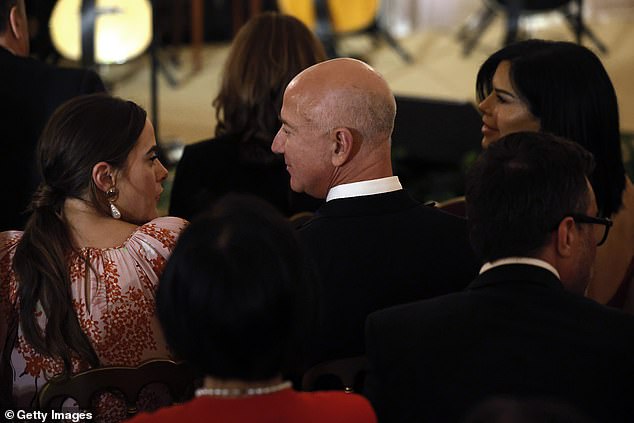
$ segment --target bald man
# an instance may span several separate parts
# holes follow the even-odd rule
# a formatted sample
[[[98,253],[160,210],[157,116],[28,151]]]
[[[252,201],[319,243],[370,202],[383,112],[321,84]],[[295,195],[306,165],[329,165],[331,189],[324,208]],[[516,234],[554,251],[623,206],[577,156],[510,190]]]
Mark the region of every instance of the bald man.
[[[477,274],[476,261],[468,242],[465,221],[417,202],[408,195],[392,172],[390,148],[396,108],[394,97],[385,80],[370,66],[358,60],[342,58],[319,63],[303,71],[292,80],[285,91],[281,113],[281,127],[273,142],[272,151],[284,155],[292,190],[327,200],[313,218],[300,228],[300,236],[308,251],[320,283],[319,316],[315,331],[309,338],[307,367],[326,360],[364,354],[364,320],[370,312],[390,306],[460,290]]]
[[[23,228],[28,217],[25,211],[30,201],[31,196],[40,181],[35,164],[35,151],[38,138],[46,122],[55,109],[65,101],[77,95],[104,91],[105,87],[97,74],[91,70],[58,68],[28,57],[30,49],[27,14],[24,0],[1,0],[0,5],[0,179],[6,185],[3,194],[3,204],[0,210],[0,231]]]

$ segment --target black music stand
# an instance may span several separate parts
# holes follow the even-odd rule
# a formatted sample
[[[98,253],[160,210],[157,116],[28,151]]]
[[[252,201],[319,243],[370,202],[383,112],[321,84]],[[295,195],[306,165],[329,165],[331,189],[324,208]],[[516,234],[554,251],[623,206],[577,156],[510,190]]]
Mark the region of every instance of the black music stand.
[[[168,82],[172,86],[177,86],[178,82],[165,66],[158,56],[158,52],[160,45],[159,34],[161,33],[157,29],[158,21],[157,16],[156,0],[151,0],[152,12],[152,26],[153,30],[151,43],[149,49],[151,64],[151,79],[150,84],[151,110],[151,119],[155,128],[155,135],[158,142],[160,140],[159,133],[158,100],[158,74],[160,70]],[[82,0],[81,7],[81,63],[83,67],[92,69],[96,68],[95,51],[95,21],[98,13],[95,0]]]
[[[96,65],[95,60],[95,49],[94,45],[95,33],[95,23],[96,15],[95,0],[82,0],[81,7],[81,61],[82,67],[94,69]]]
[[[171,87],[175,87],[180,84],[173,75],[169,71],[164,63],[160,58],[158,54],[161,42],[160,37],[161,32],[158,27],[159,23],[157,16],[157,7],[155,7],[156,0],[151,0],[152,10],[152,38],[149,50],[151,63],[150,74],[150,85],[151,119],[153,123],[157,143],[160,148],[160,132],[158,99],[159,95],[158,88],[158,75],[160,71]]]
[[[503,11],[506,15],[506,31],[504,41],[505,46],[518,40],[519,26],[519,20],[522,15],[558,11],[562,14],[575,35],[576,42],[580,45],[584,34],[592,41],[603,54],[607,53],[607,48],[585,24],[583,20],[583,0],[484,0],[484,6],[462,26],[457,36],[463,43],[463,55],[469,55],[493,20],[499,11]]]
[[[331,17],[327,0],[314,0],[315,13],[317,21],[315,33],[323,44],[328,56],[332,58],[339,57],[336,46],[337,36],[331,24]],[[376,39],[382,38],[389,44],[406,63],[414,62],[411,56],[398,42],[392,35],[378,24],[378,19],[375,18],[372,24],[367,28],[358,32],[363,33],[369,33]]]

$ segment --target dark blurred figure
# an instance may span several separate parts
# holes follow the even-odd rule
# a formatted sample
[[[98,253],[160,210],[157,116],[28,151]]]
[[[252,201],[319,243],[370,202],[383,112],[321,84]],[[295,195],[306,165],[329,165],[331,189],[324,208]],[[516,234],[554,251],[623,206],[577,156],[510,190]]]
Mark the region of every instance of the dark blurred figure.
[[[0,2],[0,103],[0,135],[2,139],[0,150],[0,180],[7,184],[0,213],[0,231],[11,229],[23,229],[28,217],[25,212],[30,199],[40,180],[35,168],[35,148],[37,140],[48,118],[59,105],[70,98],[81,94],[105,91],[104,85],[97,74],[88,70],[58,68],[28,57],[30,49],[27,17],[24,0],[7,0]]]
[[[553,400],[532,398],[528,399],[495,398],[484,401],[465,417],[462,423],[598,423],[580,412],[573,406]]]
[[[279,126],[279,116],[284,90],[291,79],[302,70],[325,59],[323,48],[311,31],[296,18],[271,12],[266,12],[250,20],[239,32],[234,41],[224,68],[220,91],[213,103],[218,121],[215,132],[215,138],[187,146],[178,165],[170,202],[170,214],[190,219],[223,195],[231,191],[252,193],[266,200],[277,207],[279,211],[288,216],[297,212],[316,209],[320,202],[308,196],[293,193],[289,187],[289,179],[283,158],[271,152],[270,148]]]
[[[228,423],[258,422],[351,423],[373,423],[377,421],[367,400],[359,395],[336,392],[310,393],[293,391],[290,381],[284,381],[283,372],[298,357],[298,337],[305,336],[303,329],[306,310],[304,305],[309,286],[303,272],[303,256],[296,235],[289,222],[270,205],[257,197],[233,194],[219,201],[211,212],[199,216],[183,233],[160,281],[157,302],[159,317],[168,343],[179,357],[186,360],[205,375],[203,388],[196,390],[196,399],[184,404],[160,410],[154,414],[138,416],[133,422],[190,422],[213,421]]]
[[[49,27],[49,22],[53,9],[56,4],[56,0],[50,0],[46,1],[38,0],[25,0],[26,2],[30,36],[30,56],[51,64],[56,64],[61,56],[55,49],[52,43]]]
[[[581,145],[545,133],[515,132],[493,143],[483,152],[468,174],[466,196],[471,242],[475,251],[484,261],[480,274],[464,291],[374,313],[367,320],[367,352],[370,365],[365,388],[381,422],[455,422],[477,403],[493,395],[542,396],[567,402],[601,422],[633,422],[634,415],[634,317],[600,304],[583,296],[592,274],[596,249],[607,239],[610,220],[597,217],[598,207],[589,179],[593,168],[593,158]]]

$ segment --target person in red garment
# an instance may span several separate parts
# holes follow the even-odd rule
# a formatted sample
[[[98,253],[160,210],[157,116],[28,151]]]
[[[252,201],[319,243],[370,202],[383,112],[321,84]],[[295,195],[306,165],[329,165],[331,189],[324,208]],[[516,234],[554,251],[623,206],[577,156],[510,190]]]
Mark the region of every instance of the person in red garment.
[[[135,417],[131,422],[236,422],[371,423],[377,421],[368,401],[362,396],[340,392],[298,392],[292,389],[291,382],[283,379],[284,372],[298,356],[299,338],[305,327],[309,286],[303,272],[301,249],[290,223],[269,204],[253,196],[233,194],[220,200],[210,212],[203,214],[184,231],[160,282],[157,297],[158,313],[167,341],[178,355],[206,375],[203,386],[192,401]]]

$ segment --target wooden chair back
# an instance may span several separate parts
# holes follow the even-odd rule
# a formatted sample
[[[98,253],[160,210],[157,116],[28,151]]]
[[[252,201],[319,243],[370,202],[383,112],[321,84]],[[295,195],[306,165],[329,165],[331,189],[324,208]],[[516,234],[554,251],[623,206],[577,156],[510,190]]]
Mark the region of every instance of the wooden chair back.
[[[363,382],[367,368],[367,360],[365,356],[356,356],[347,358],[332,360],[317,364],[304,373],[302,380],[302,390],[307,391],[311,391],[323,389],[322,381],[327,377],[331,378],[334,377],[339,381],[343,390],[348,393],[359,392],[362,390]],[[333,388],[329,385],[328,388]]]
[[[439,203],[436,207],[448,213],[461,217],[466,218],[466,201],[464,196],[458,196]]]
[[[134,415],[138,411],[136,406],[139,393],[146,386],[155,383],[163,384],[167,387],[172,398],[177,403],[183,402],[193,397],[196,374],[191,367],[184,362],[176,362],[165,359],[156,359],[147,361],[136,367],[107,366],[88,370],[73,375],[69,378],[56,377],[48,381],[38,393],[36,400],[37,409],[50,409],[54,400],[58,398],[64,399],[69,398],[74,398],[81,410],[88,410],[92,408],[93,398],[101,392],[119,392],[125,397],[127,415]]]

